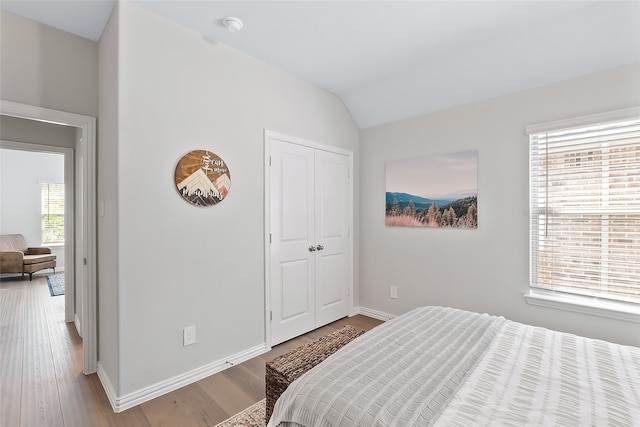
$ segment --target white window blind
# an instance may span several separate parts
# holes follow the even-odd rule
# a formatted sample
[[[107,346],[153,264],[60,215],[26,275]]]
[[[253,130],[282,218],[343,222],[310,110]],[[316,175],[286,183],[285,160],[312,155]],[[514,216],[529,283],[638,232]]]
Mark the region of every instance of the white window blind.
[[[54,183],[43,183],[41,188],[42,228],[42,243],[64,243],[64,184]]]
[[[529,127],[527,131],[530,137],[530,201],[531,287],[640,304],[640,108],[623,112]]]

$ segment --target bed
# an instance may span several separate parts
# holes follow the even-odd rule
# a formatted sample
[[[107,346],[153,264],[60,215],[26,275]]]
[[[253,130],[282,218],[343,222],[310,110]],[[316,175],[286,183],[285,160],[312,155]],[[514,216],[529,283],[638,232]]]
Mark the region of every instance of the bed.
[[[440,426],[502,425],[509,426],[542,425],[582,426],[587,425],[640,426],[640,348],[620,345],[522,324],[499,317],[443,307],[422,307],[382,324],[348,344],[290,385],[276,403],[269,427],[314,426]]]

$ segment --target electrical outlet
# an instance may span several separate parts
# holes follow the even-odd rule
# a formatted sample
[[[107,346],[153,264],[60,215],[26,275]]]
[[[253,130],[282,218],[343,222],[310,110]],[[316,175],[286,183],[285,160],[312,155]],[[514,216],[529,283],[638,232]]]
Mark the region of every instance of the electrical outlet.
[[[395,299],[397,299],[397,286],[391,286],[390,289],[390,298]]]
[[[195,325],[190,325],[192,326],[185,327],[183,330],[183,346],[193,345],[196,341],[196,332]]]

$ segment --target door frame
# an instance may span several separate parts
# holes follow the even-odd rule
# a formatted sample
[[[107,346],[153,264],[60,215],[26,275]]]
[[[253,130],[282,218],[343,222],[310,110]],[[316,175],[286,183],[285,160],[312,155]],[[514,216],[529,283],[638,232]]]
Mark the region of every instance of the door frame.
[[[349,218],[348,222],[349,232],[349,255],[350,259],[348,292],[349,302],[348,313],[353,313],[354,289],[354,229],[353,225],[354,209],[354,198],[353,155],[352,151],[329,145],[318,143],[301,138],[295,137],[265,129],[264,136],[264,236],[265,302],[265,344],[267,351],[271,349],[271,285],[270,281],[271,273],[270,269],[271,217],[271,195],[270,189],[271,181],[270,164],[271,140],[276,140],[343,155],[348,156],[349,179],[350,183],[349,192]]]
[[[82,206],[79,212],[84,217],[82,234],[86,245],[86,252],[83,257],[86,264],[86,279],[82,285],[82,318],[83,358],[83,371],[86,376],[97,371],[97,296],[96,275],[97,271],[96,218],[96,118],[77,114],[4,100],[0,100],[0,115],[75,127],[79,132],[79,136],[76,140],[76,153],[80,144],[86,143],[85,157],[83,155],[83,173],[81,179],[83,183],[83,190],[84,194],[80,197],[75,196],[75,200],[82,200]],[[72,257],[75,267],[77,257]]]

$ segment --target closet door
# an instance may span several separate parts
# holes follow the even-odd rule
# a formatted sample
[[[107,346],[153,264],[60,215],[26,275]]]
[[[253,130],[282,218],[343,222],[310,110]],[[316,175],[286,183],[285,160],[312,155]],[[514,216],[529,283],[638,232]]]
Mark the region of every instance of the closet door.
[[[277,140],[271,140],[270,196],[271,210],[270,214],[271,224],[270,265],[271,303],[271,341],[274,345],[305,333],[315,328],[315,246],[314,235],[314,149]]]
[[[270,303],[271,345],[278,344],[348,315],[352,269],[350,236],[351,212],[351,191],[349,172],[350,159],[347,155],[272,138],[269,145],[270,164],[269,169],[269,212],[270,224],[269,265]]]
[[[351,272],[350,257],[349,219],[350,205],[350,193],[348,183],[349,166],[348,157],[344,155],[320,150],[315,151],[315,239],[317,251],[315,257],[315,273],[316,328],[348,315],[349,306],[348,301],[349,280]]]

